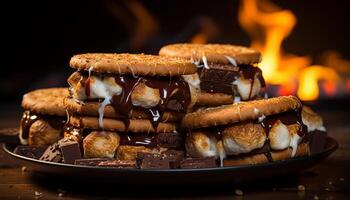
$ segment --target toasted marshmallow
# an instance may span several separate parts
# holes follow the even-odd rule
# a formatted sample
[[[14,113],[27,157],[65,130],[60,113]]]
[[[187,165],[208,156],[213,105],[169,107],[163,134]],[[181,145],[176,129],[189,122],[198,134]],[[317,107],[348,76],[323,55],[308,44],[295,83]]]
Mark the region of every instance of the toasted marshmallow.
[[[270,145],[271,149],[276,150],[283,150],[289,147],[290,145],[291,140],[291,136],[289,132],[288,127],[285,125],[279,120],[272,126],[272,127],[269,133],[268,139],[269,137]]]
[[[159,90],[147,86],[143,83],[138,83],[133,90],[132,94],[131,95],[132,104],[136,106],[141,106],[145,108],[149,108],[154,107],[159,104],[160,98]]]
[[[315,131],[315,130],[326,131],[326,129],[323,125],[323,121],[321,116],[320,116],[316,113],[309,107],[305,106],[303,106],[302,109],[302,114],[301,112],[302,118],[302,122],[307,126],[308,132]]]
[[[62,130],[53,128],[47,121],[39,119],[32,124],[29,130],[29,134],[28,143],[29,145],[40,146],[45,146],[53,144],[61,138],[61,131]]]
[[[198,74],[199,73],[194,73],[196,74],[182,75],[182,78],[191,86],[197,90],[200,90],[200,80]]]
[[[297,151],[298,145],[301,141],[302,139],[298,134],[298,130],[302,129],[301,128],[300,125],[296,124],[291,124],[293,125],[288,125],[287,127],[289,131],[290,137],[291,138],[289,146],[292,148],[292,153],[291,157],[294,157]]]
[[[262,148],[266,140],[266,135],[264,129],[260,126],[262,125],[251,123],[245,123],[243,124],[235,125],[225,129],[223,133],[223,144],[225,151],[228,155],[237,155],[243,153],[247,153],[255,149]]]
[[[251,98],[256,96],[260,91],[261,90],[261,86],[260,81],[256,78],[254,78],[253,85],[251,88],[252,81],[248,79],[245,79],[241,77],[233,83],[237,86],[238,93],[243,100],[247,100]]]
[[[85,85],[82,83],[83,77],[80,73],[74,73],[69,77],[68,82],[71,87],[71,91],[73,96],[76,100],[80,100],[80,101],[88,99],[105,98],[110,98],[114,95],[119,95],[122,91],[122,87],[118,85],[113,77],[104,77],[90,76],[88,77],[89,81],[89,85],[87,86],[86,87],[90,87],[89,91],[90,91],[89,97],[85,92],[87,90],[85,89]]]
[[[95,76],[90,76],[90,94],[89,98],[93,98],[91,99],[98,98],[106,98],[114,96],[112,95],[117,95],[121,94],[122,90],[122,87],[118,85],[113,77],[107,77],[99,78]]]
[[[193,132],[195,133],[190,133],[186,139],[185,145],[187,153],[191,156],[194,157],[217,157],[218,155],[217,145],[217,141],[215,137],[210,137],[205,134],[201,132]]]
[[[119,145],[120,139],[119,135],[113,132],[101,131],[94,131],[84,138],[83,143],[84,153],[84,157],[89,158],[98,158],[102,157],[113,158],[115,154],[115,152]]]

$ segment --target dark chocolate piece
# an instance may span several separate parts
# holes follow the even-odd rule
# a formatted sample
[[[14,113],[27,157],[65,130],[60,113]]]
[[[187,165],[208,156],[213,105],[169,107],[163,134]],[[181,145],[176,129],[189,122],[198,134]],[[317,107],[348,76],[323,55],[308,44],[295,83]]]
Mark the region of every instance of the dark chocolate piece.
[[[326,132],[317,130],[316,130],[306,134],[310,137],[309,141],[310,147],[310,151],[312,154],[317,153],[319,153],[323,151],[326,144],[326,139],[327,135]]]
[[[207,158],[187,158],[181,162],[181,163],[180,167],[184,169],[202,168],[213,168],[217,167],[216,159],[213,157],[209,157]]]
[[[70,164],[74,164],[75,160],[83,158],[82,157],[82,155],[80,149],[79,143],[75,141],[67,141],[67,140],[62,142],[62,140],[58,143],[60,144],[59,146],[63,156],[63,162],[66,163]]]
[[[164,152],[163,153],[164,158],[168,160],[170,168],[174,169],[179,168],[182,160],[184,159],[185,155],[184,151],[172,150],[168,150]]]
[[[40,160],[48,161],[53,162],[62,162],[62,154],[59,147],[58,143],[54,143],[48,147],[40,158]]]
[[[169,160],[165,158],[162,154],[152,153],[138,152],[137,154],[136,161],[138,168],[143,169],[169,169],[170,167]]]
[[[92,166],[98,166],[98,164],[104,161],[108,161],[112,159],[108,158],[87,158],[85,159],[76,159],[74,163],[76,165]]]
[[[42,156],[45,150],[45,148],[36,146],[20,145],[15,148],[14,153],[19,155],[31,158],[38,159]]]
[[[183,144],[183,139],[182,134],[175,132],[171,133],[160,133],[147,135],[143,134],[141,135],[139,134],[127,133],[127,135],[120,138],[120,145],[126,145],[137,146],[141,145],[143,146],[152,148],[158,146],[168,148],[182,148]]]
[[[111,160],[107,161],[103,161],[98,164],[99,167],[103,167],[120,168],[136,168],[136,163],[134,161],[122,160]]]

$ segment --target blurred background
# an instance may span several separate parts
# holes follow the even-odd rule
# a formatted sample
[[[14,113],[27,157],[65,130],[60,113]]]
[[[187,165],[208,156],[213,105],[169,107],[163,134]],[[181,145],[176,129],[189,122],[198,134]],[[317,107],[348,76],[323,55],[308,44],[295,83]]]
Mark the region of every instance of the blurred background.
[[[180,42],[205,43],[228,43],[251,46],[263,52],[263,61],[260,66],[269,85],[270,96],[277,95],[296,94],[303,100],[312,102],[319,101],[338,100],[347,101],[350,96],[350,40],[349,15],[346,1],[306,0],[301,1],[287,0],[282,1],[248,0],[187,1],[177,0],[91,0],[89,1],[6,1],[2,6],[2,43],[5,43],[5,61],[1,67],[0,90],[2,102],[18,104],[23,94],[30,90],[43,87],[66,86],[66,79],[72,71],[68,65],[70,57],[75,54],[90,52],[123,52],[156,54],[163,45]]]

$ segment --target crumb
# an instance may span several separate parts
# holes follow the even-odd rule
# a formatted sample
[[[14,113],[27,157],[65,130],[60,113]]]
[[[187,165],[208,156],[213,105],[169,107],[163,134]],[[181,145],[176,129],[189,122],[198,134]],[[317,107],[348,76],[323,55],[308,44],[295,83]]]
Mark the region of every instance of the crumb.
[[[9,188],[13,188],[13,185],[9,185]]]
[[[345,181],[346,180],[342,177],[338,179],[341,181]]]
[[[38,197],[42,196],[42,193],[37,191],[34,192],[36,193],[34,193],[36,197]]]
[[[297,187],[299,191],[305,191],[305,186],[304,185],[300,185]]]
[[[27,167],[26,166],[22,166],[21,170],[23,171],[21,172],[26,172],[27,171]]]
[[[329,185],[332,185],[332,183],[333,182],[329,181]]]
[[[319,198],[316,194],[313,198],[314,200],[318,200]]]
[[[60,197],[63,197],[65,195],[63,194],[65,193],[62,192],[58,193],[59,198]]]
[[[327,187],[324,189],[327,191],[331,190]]]
[[[241,196],[243,195],[243,191],[239,189],[236,189],[235,192],[236,195]]]

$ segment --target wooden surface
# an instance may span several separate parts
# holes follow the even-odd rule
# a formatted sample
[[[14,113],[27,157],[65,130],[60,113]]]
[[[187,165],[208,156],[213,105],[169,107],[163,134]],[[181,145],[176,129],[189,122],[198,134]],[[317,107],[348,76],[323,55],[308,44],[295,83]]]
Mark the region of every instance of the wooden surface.
[[[328,130],[328,134],[339,142],[340,148],[327,159],[315,167],[297,176],[283,178],[240,185],[214,185],[205,187],[181,187],[181,182],[178,186],[166,187],[162,188],[156,187],[152,187],[152,179],[148,188],[138,185],[125,187],[121,185],[90,183],[84,183],[84,181],[71,183],[59,180],[52,177],[34,174],[20,166],[16,164],[15,160],[6,155],[1,149],[0,154],[0,199],[113,199],[127,199],[131,198],[136,199],[169,199],[167,198],[176,199],[281,199],[285,200],[290,199],[348,199],[350,194],[350,122],[349,124],[350,112],[346,109],[335,109],[324,107],[318,110],[324,117]],[[17,126],[21,110],[16,106],[11,106],[7,105],[0,108],[2,111],[0,121],[0,128],[12,127]],[[237,190],[243,191],[243,195],[237,195]],[[305,186],[305,191],[301,190]],[[88,173],[86,178],[88,181]]]

